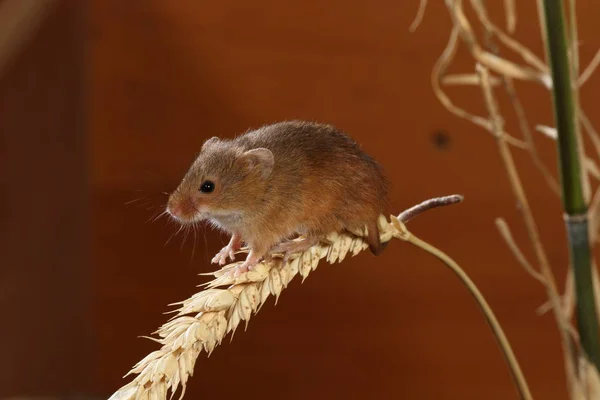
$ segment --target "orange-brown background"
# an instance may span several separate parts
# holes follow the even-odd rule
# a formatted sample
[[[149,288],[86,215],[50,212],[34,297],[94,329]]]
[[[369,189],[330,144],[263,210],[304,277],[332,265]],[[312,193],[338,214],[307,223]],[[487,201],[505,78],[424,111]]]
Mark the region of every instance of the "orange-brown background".
[[[167,304],[187,298],[204,279],[196,274],[214,269],[208,261],[227,239],[209,230],[194,243],[179,236],[164,244],[177,226],[147,221],[162,205],[208,136],[231,136],[265,123],[293,118],[327,121],[347,131],[384,165],[394,185],[392,204],[396,212],[428,197],[458,192],[467,196],[464,205],[429,212],[410,223],[414,232],[448,252],[465,268],[489,300],[512,343],[536,399],[562,399],[566,396],[558,337],[551,315],[537,316],[534,310],[545,301],[544,291],[515,262],[494,228],[494,217],[505,216],[526,253],[531,254],[492,136],[449,114],[435,99],[430,86],[430,72],[449,35],[450,22],[444,5],[431,1],[421,27],[414,34],[407,31],[418,5],[416,1],[179,1],[58,0],[38,33],[0,81],[0,127],[3,139],[3,253],[0,305],[3,316],[0,396],[94,394],[103,399],[123,384],[122,374],[158,345],[136,337],[149,334],[166,320]],[[516,397],[507,369],[489,330],[469,295],[448,270],[424,253],[398,241],[377,259],[365,253],[334,266],[323,264],[305,283],[292,283],[275,307],[271,300],[236,339],[219,347],[209,359],[202,354],[188,388],[187,398],[232,398],[297,399],[306,398],[507,399]],[[561,282],[567,260],[559,201],[545,186],[529,158],[517,149],[515,153],[551,262]],[[598,46],[595,17],[600,9],[593,1],[579,1],[581,56],[585,66]],[[532,122],[552,125],[550,98],[540,87],[519,85]],[[519,4],[519,38],[543,55],[534,4]],[[478,88],[451,89],[456,102],[478,112],[484,112]],[[539,143],[544,160],[555,170],[553,143],[541,137]],[[593,95],[600,83],[595,77],[584,90],[582,103],[593,112]],[[452,71],[472,72],[474,63],[462,50]],[[436,146],[434,138],[443,130],[449,137],[448,147]],[[499,2],[489,2],[499,24],[504,22]]]

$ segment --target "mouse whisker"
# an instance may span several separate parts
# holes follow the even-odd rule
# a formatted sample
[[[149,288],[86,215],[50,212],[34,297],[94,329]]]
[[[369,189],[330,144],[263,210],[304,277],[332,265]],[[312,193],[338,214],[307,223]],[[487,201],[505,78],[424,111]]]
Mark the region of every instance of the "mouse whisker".
[[[166,209],[163,209],[163,211],[160,211],[160,209],[154,213],[146,222],[150,222],[153,223],[160,219],[161,218],[167,215],[168,213]]]
[[[205,261],[209,261],[210,257],[209,258],[208,248],[208,244],[206,232],[206,229],[202,229],[202,231],[204,242],[205,247],[204,258]]]
[[[129,205],[137,202],[141,200],[148,200],[148,198],[146,197],[139,197],[132,200],[125,202],[124,205]]]
[[[193,262],[193,259],[195,254],[197,238],[197,224],[195,221],[192,225],[193,235],[193,243],[192,252],[190,260],[190,262]]]
[[[145,221],[146,223],[151,222],[155,222],[156,220],[164,211],[161,212],[159,208],[158,210],[155,210],[149,218]]]
[[[164,245],[166,247],[172,238],[176,233],[177,232],[175,232],[171,233],[171,234],[167,240]]]
[[[171,235],[165,244],[165,246],[169,243],[172,238],[180,233],[184,227],[182,224],[177,231],[172,234]]]
[[[182,251],[185,243],[189,234],[190,229],[190,225],[185,225],[185,228],[183,232],[183,239],[180,246],[180,251]]]

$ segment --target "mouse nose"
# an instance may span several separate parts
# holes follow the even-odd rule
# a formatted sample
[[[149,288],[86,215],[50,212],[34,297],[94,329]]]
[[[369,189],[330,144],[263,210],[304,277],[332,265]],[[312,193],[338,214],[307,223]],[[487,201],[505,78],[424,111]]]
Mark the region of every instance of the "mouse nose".
[[[179,199],[171,199],[167,206],[167,211],[169,214],[177,219],[185,220],[193,217],[196,212],[194,204],[191,198],[186,197]]]

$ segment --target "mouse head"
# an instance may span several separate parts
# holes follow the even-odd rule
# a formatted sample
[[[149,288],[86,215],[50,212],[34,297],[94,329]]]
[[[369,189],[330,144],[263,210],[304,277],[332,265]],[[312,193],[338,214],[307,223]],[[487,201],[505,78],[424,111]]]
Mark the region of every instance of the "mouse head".
[[[267,180],[272,171],[274,164],[274,157],[270,150],[263,148],[244,150],[232,141],[221,140],[217,137],[213,137],[205,142],[199,155],[186,174],[179,186],[170,196],[167,207],[167,212],[181,223],[193,223],[207,218],[230,215],[236,213],[243,213],[247,208],[261,199],[265,192]]]

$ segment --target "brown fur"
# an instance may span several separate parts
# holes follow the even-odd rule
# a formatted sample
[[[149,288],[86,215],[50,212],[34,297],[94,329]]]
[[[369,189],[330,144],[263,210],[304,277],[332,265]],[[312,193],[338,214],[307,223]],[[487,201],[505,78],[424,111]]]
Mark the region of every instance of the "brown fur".
[[[246,133],[232,140],[210,139],[204,145],[200,154],[169,201],[169,207],[180,206],[180,222],[190,222],[200,219],[208,219],[231,234],[236,233],[257,253],[263,255],[279,243],[298,234],[314,238],[336,231],[361,229],[366,226],[369,232],[368,239],[371,251],[377,255],[382,252],[376,221],[380,214],[387,215],[388,182],[379,164],[363,152],[351,138],[330,125],[298,121],[290,121],[272,124]],[[260,148],[271,150],[274,163],[270,166],[266,159],[244,152]],[[208,194],[199,192],[200,185],[207,179],[215,182],[215,192]]]

